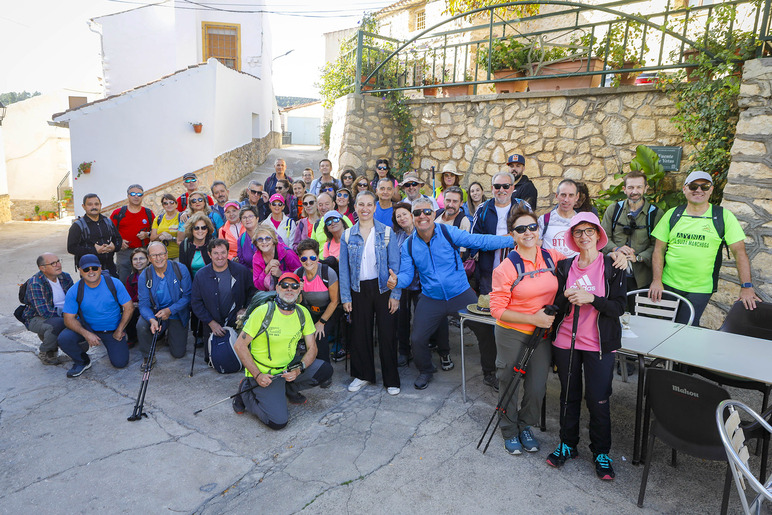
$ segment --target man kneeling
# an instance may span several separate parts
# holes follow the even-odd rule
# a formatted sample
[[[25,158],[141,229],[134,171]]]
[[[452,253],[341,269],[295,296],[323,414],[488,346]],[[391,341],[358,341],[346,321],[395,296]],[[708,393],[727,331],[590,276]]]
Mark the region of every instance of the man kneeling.
[[[314,322],[306,308],[296,303],[301,292],[302,285],[298,275],[286,272],[280,276],[276,287],[277,295],[275,300],[257,307],[250,315],[234,345],[236,352],[246,369],[246,377],[239,385],[240,396],[234,397],[233,408],[239,414],[246,410],[255,415],[270,428],[279,430],[286,426],[289,414],[285,394],[295,403],[302,403],[306,399],[298,391],[316,386],[330,378],[334,372],[330,364],[316,358],[317,352]],[[298,345],[301,338],[305,341],[306,352],[299,361],[295,360]],[[272,313],[269,324],[263,324],[270,309]],[[253,387],[252,391],[243,391]]]

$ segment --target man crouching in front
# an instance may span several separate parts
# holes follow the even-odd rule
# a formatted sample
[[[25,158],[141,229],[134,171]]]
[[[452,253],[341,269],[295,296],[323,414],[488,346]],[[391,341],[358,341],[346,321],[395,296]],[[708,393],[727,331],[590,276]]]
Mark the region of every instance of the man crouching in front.
[[[287,424],[289,415],[286,397],[294,404],[302,404],[307,399],[298,391],[314,387],[332,377],[333,369],[330,364],[316,358],[317,352],[314,322],[306,308],[296,303],[301,293],[302,284],[298,276],[290,272],[284,272],[277,282],[275,299],[256,308],[250,315],[234,345],[234,349],[244,365],[246,378],[238,385],[240,394],[233,398],[233,410],[239,414],[248,411],[256,416],[269,427],[276,430],[284,428]],[[298,345],[301,339],[305,341],[306,351],[301,359],[296,359]]]

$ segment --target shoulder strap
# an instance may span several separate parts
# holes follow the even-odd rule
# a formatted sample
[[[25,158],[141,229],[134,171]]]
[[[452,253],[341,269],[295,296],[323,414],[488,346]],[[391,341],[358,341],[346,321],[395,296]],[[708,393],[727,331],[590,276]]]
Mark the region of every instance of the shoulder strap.
[[[156,223],[159,227],[163,219],[164,215],[164,213],[160,213],[156,219]]]
[[[544,215],[544,224],[542,236],[545,234],[549,225],[550,220],[551,210]]]
[[[108,275],[106,277],[103,273],[102,277],[105,281],[108,288],[119,307],[122,305],[118,299],[117,291],[114,283],[112,277]]]
[[[384,246],[388,247],[390,241],[392,229],[388,226],[385,227],[384,242]]]
[[[153,284],[151,272],[152,266],[148,266],[143,272],[145,277],[145,284],[148,290],[149,300],[150,298],[151,307],[155,310],[157,305],[153,296],[152,291],[152,286]]]
[[[188,196],[187,191],[180,196],[180,207],[182,208],[183,212],[187,207],[188,201],[187,203]]]
[[[457,272],[459,269],[459,260],[460,262],[459,248],[452,240],[449,234],[449,232],[445,224],[439,224],[439,223],[435,226],[440,228],[440,231],[451,246],[454,250],[454,260]]]
[[[328,286],[329,282],[329,266],[323,263],[320,263],[321,269],[321,275],[324,286]]]
[[[453,224],[455,227],[460,229],[461,223],[462,223],[464,218],[466,218],[466,215],[460,210],[456,217],[455,218]]]
[[[669,221],[669,230],[672,231],[675,226],[680,219],[684,212],[687,205],[683,204],[678,206],[677,206],[671,215]]]
[[[652,232],[654,228],[654,220],[657,212],[659,208],[655,204],[650,204],[646,219],[647,227],[647,234],[650,239]]]
[[[83,216],[76,218],[75,223],[81,229],[82,239],[87,240],[89,239],[90,233],[87,222],[85,220]]]
[[[620,201],[615,204],[613,214],[612,216],[611,231],[613,233],[617,225],[619,217],[620,217],[622,208],[624,201]]]
[[[83,323],[85,320],[82,313],[81,307],[85,291],[85,282],[81,279],[78,283],[76,299],[78,307],[78,316]],[[122,306],[118,298],[116,287],[110,275],[103,272],[102,276],[102,280],[106,282],[108,289],[112,295],[117,305],[122,309]]]
[[[350,230],[352,228],[347,228],[344,232],[343,237],[347,245],[349,244]]]
[[[146,213],[146,218],[148,221],[148,223],[152,224],[152,218],[153,220],[152,212],[149,208],[145,207],[144,206],[145,215]]]
[[[121,221],[125,217],[128,210],[128,206],[122,206],[119,211],[116,217],[116,226],[119,226]]]
[[[517,251],[513,250],[509,253],[508,258],[512,263],[518,274],[510,289],[511,292],[523,278],[527,276],[533,276],[534,273],[549,271],[554,275],[556,275],[556,265],[547,249],[540,248],[540,251],[547,267],[547,269],[537,270],[532,273],[524,273],[524,263],[522,258]]]

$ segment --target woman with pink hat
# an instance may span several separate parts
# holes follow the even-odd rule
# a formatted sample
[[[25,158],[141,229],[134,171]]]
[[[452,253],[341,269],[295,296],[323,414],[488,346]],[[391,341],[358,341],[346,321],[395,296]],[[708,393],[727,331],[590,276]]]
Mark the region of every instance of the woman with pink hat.
[[[626,300],[625,272],[613,266],[613,257],[603,255],[600,251],[609,241],[596,215],[590,212],[582,212],[572,218],[566,240],[567,246],[580,254],[557,263],[558,292],[554,302],[560,307],[553,326],[553,356],[561,383],[560,445],[547,457],[547,464],[559,468],[569,459],[576,458],[579,441],[583,375],[584,379],[584,395],[590,415],[589,433],[597,477],[603,480],[612,480],[615,476],[609,455],[611,444],[611,426],[609,400],[612,390],[612,380],[615,360],[613,352],[621,347],[621,326],[618,318],[625,312]]]
[[[220,229],[217,236],[228,241],[229,245],[228,259],[232,260],[237,257],[238,247],[238,241],[240,237],[246,231],[240,220],[240,205],[234,201],[230,201],[225,204],[224,209],[226,220],[225,224]]]
[[[291,248],[294,242],[295,233],[297,225],[293,219],[287,216],[284,210],[286,201],[280,193],[275,193],[269,198],[270,206],[270,216],[263,221],[261,224],[273,227],[279,240],[283,245]]]

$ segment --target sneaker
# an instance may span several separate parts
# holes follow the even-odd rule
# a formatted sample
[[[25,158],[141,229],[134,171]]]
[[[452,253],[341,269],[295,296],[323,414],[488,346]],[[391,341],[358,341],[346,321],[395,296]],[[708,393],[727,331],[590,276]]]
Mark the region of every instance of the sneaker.
[[[514,436],[514,437],[504,440],[505,449],[509,453],[513,455],[518,455],[522,454],[523,447],[519,440],[518,436]]]
[[[203,338],[199,336],[195,338],[195,348],[199,348],[204,347],[204,343]]]
[[[368,381],[363,380],[358,378],[355,378],[350,384],[348,387],[348,391],[353,393],[358,391],[361,390],[364,386],[368,384]]]
[[[60,364],[58,357],[58,351],[50,351],[42,352],[42,351],[38,353],[38,357],[44,365],[56,365]]]
[[[547,464],[553,467],[558,468],[565,464],[568,459],[572,459],[577,457],[578,453],[574,447],[571,447],[566,444],[561,442],[555,450],[546,459]]]
[[[287,387],[285,390],[285,395],[290,403],[294,405],[301,405],[307,403],[307,398],[301,393],[293,386],[290,386],[290,383],[287,383]]]
[[[422,390],[426,389],[428,385],[432,378],[432,373],[421,373],[417,378],[414,383],[415,389]]]
[[[484,375],[483,381],[485,385],[489,386],[498,392],[499,390],[499,383],[495,372],[491,372]]]
[[[395,396],[399,394],[401,390],[400,389],[399,387],[387,387],[387,391],[389,395]]]
[[[445,356],[440,356],[441,360],[441,366],[442,370],[447,371],[451,370],[454,368],[454,364],[451,359],[449,354]]]
[[[83,364],[74,364],[71,369],[67,372],[66,376],[69,378],[74,378],[80,376],[83,372],[91,367],[91,363],[90,359]]]
[[[520,438],[523,448],[528,452],[538,452],[540,448],[538,440],[534,437],[530,426],[526,426],[520,433]]]
[[[409,365],[410,357],[406,355],[400,354],[398,356],[398,367],[405,367]]]
[[[344,361],[346,357],[346,353],[345,349],[339,349],[339,350],[331,353],[331,360],[334,362],[339,362]]]
[[[142,372],[146,372],[154,366],[156,365],[157,361],[156,357],[154,355],[153,357],[152,362],[149,367],[148,364],[148,359],[147,357],[143,359],[143,362],[140,368]]]
[[[603,453],[599,454],[594,454],[594,459],[597,477],[602,480],[609,481],[615,479],[615,474],[613,468],[611,464],[613,461],[607,454]]]
[[[329,388],[332,384],[332,379],[331,377],[323,381],[318,385],[320,388],[325,389]]]
[[[232,405],[233,409],[236,414],[243,414],[246,409],[241,395],[242,387],[247,378],[245,378],[240,381],[238,388],[239,394],[233,397],[232,401]]]

